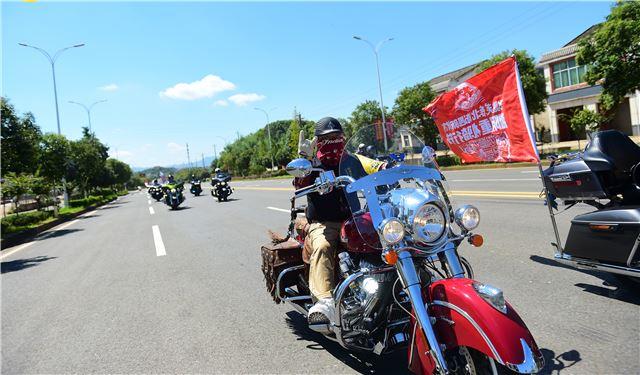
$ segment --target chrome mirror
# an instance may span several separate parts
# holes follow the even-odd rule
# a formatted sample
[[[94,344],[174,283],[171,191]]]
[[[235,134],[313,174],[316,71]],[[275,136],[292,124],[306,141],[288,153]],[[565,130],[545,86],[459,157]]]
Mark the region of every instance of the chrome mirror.
[[[298,178],[305,177],[311,173],[312,169],[312,163],[308,160],[303,158],[299,158],[293,160],[287,164],[286,169],[287,173],[293,176]]]
[[[432,147],[428,146],[424,146],[421,153],[422,156],[422,160],[423,164],[430,164],[435,160],[436,154],[435,150]]]

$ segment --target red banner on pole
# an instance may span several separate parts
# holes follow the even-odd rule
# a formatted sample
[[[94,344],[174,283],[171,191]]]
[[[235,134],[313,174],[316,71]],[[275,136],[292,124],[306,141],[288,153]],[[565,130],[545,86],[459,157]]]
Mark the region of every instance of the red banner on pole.
[[[503,162],[540,161],[537,152],[515,57],[511,57],[466,80],[452,90],[441,95],[423,109],[433,117],[442,138],[447,146],[466,163],[485,161]]]

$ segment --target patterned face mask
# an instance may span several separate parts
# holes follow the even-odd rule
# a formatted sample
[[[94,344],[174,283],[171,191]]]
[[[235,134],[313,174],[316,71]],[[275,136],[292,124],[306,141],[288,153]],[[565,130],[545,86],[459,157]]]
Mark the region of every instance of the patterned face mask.
[[[317,146],[317,151],[316,155],[320,162],[324,165],[333,167],[338,165],[343,153],[344,147],[344,138],[341,137],[332,139],[319,140]]]

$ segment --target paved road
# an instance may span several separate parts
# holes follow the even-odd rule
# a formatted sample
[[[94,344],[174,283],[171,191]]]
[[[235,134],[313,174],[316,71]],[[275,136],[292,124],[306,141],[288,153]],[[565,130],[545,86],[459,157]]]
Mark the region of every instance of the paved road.
[[[237,182],[232,202],[218,204],[209,196],[189,197],[181,210],[171,212],[162,203],[150,202],[145,193],[135,193],[75,221],[65,224],[29,245],[2,251],[2,373],[213,373],[396,373],[403,356],[381,359],[351,355],[306,328],[303,318],[286,305],[274,305],[265,290],[260,269],[259,245],[265,241],[267,228],[285,230],[287,214],[272,208],[287,209],[289,180]],[[505,295],[527,323],[548,359],[544,373],[597,374],[631,374],[640,370],[640,295],[618,289],[614,279],[606,275],[569,269],[550,261],[552,233],[545,207],[534,198],[539,189],[534,168],[448,172],[447,176],[457,204],[474,203],[480,208],[483,220],[479,232],[485,236],[485,246],[478,249],[466,247],[461,253],[472,261],[478,279],[504,288]],[[563,234],[571,215],[581,210],[576,208],[561,217]],[[501,195],[497,191],[522,193]],[[158,246],[159,236],[164,246]]]

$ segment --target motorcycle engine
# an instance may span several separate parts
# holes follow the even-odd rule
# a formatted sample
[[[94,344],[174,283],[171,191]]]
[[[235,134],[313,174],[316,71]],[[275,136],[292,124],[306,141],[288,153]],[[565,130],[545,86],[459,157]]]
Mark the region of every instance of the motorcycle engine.
[[[384,330],[378,329],[388,321],[390,311],[389,307],[392,302],[392,289],[397,276],[396,272],[383,272],[381,273],[368,273],[352,282],[349,287],[349,291],[342,300],[342,316],[343,328],[350,332],[344,336],[356,341],[361,346],[371,346],[374,342],[372,333],[380,330],[384,335]],[[346,252],[340,254],[340,264],[343,274],[351,274],[360,270],[366,269],[370,271],[377,270],[386,266],[377,255],[360,255],[352,261]]]

